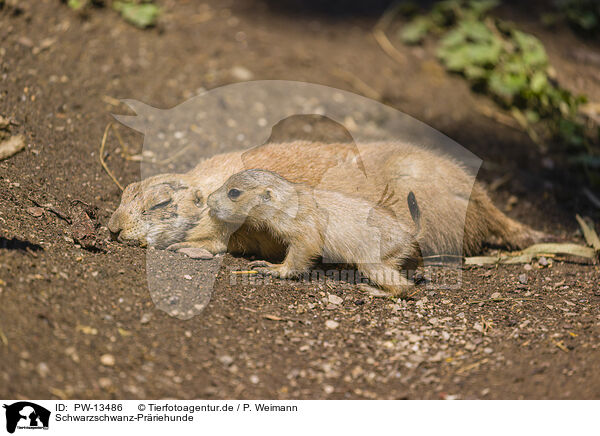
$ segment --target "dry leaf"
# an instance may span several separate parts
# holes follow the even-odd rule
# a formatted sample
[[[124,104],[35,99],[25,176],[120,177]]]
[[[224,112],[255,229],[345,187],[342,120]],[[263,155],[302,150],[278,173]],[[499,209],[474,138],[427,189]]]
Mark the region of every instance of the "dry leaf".
[[[25,141],[23,135],[16,135],[4,141],[0,142],[0,160],[6,159],[14,155],[25,148]]]
[[[587,244],[593,248],[598,252],[600,251],[600,239],[593,226],[588,224],[581,216],[577,215],[576,214],[576,218],[580,226],[585,240]]]

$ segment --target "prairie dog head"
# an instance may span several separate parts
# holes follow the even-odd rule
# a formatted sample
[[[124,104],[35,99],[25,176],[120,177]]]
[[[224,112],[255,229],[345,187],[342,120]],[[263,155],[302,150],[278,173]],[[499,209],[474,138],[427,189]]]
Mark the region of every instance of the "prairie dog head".
[[[257,225],[263,225],[283,214],[293,217],[297,214],[298,202],[297,186],[275,173],[267,170],[251,169],[234,174],[218,189],[207,198],[207,205],[210,209],[210,214],[218,220],[231,224],[240,226],[246,222]]]
[[[121,203],[118,208],[113,214],[108,224],[109,230],[118,241],[129,245],[152,246],[159,248],[165,248],[171,244],[184,241],[187,233],[200,219],[202,215],[207,215],[207,208],[201,190],[192,188],[186,179],[184,175],[170,174],[165,174],[152,177],[129,185],[123,192]]]

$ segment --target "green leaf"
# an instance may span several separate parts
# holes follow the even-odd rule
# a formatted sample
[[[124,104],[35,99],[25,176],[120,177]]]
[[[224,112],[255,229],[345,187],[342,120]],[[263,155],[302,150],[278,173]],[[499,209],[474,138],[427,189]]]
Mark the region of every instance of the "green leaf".
[[[490,75],[489,86],[490,90],[498,96],[501,97],[510,102],[527,86],[527,76],[523,74],[517,74],[498,71],[493,71]]]
[[[124,19],[134,25],[140,28],[144,28],[149,27],[155,24],[159,14],[159,7],[152,3],[147,3],[139,4],[124,2],[113,2],[113,8],[118,11],[119,11]]]
[[[438,55],[450,71],[461,71],[470,66],[484,67],[484,66],[496,64],[499,60],[501,49],[499,45],[487,44],[465,44],[460,46],[451,48],[442,48],[438,51]]]
[[[68,5],[71,9],[75,10],[78,10],[82,8],[87,4],[87,0],[68,0],[67,6]]]
[[[548,84],[547,75],[542,71],[539,71],[535,72],[531,79],[531,84],[530,82],[531,90],[535,93],[541,93],[547,85]]]
[[[441,40],[440,46],[444,48],[449,48],[456,47],[465,43],[466,41],[466,37],[464,33],[458,30],[452,30],[445,35]]]
[[[482,16],[489,11],[499,5],[500,2],[496,0],[471,0],[469,4],[470,9],[479,16]]]
[[[461,47],[457,49],[445,50],[438,51],[438,54],[448,70],[456,72],[461,72],[469,64],[468,60],[466,56],[466,52],[465,47]]]
[[[543,47],[539,49],[533,49],[529,50],[523,54],[523,62],[531,68],[540,67],[544,67],[547,65],[548,59],[545,51]]]
[[[410,22],[403,26],[400,32],[400,37],[403,42],[407,44],[416,44],[421,42],[425,37],[432,26],[432,22],[428,17],[424,16],[418,16]]]
[[[533,110],[530,109],[525,111],[525,116],[529,124],[534,124],[540,121],[540,117],[539,113]]]
[[[479,21],[469,20],[463,20],[459,25],[458,30],[463,33],[466,38],[472,41],[477,42],[488,42],[494,39],[494,35],[488,27],[483,23]]]
[[[523,61],[530,67],[545,66],[548,61],[547,55],[542,43],[536,37],[517,30],[513,30],[512,35],[517,45],[517,47],[522,54]]]
[[[473,65],[469,65],[464,68],[464,73],[467,78],[472,81],[479,81],[487,78],[489,74],[488,70],[484,68],[477,66]]]

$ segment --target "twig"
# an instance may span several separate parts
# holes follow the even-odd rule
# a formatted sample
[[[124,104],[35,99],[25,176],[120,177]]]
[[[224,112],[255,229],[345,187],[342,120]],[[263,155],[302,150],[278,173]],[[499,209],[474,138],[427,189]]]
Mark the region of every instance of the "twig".
[[[248,307],[242,307],[242,309],[250,312],[253,313],[259,314],[262,318],[273,321],[292,321],[301,323],[305,323],[303,320],[299,319],[283,317],[277,316],[278,315],[260,313],[256,310]]]
[[[403,63],[405,60],[405,56],[395,48],[388,38],[385,32],[399,11],[402,5],[401,2],[397,2],[389,8],[384,13],[374,28],[373,35],[379,45],[386,54],[399,63]]]
[[[53,395],[61,399],[62,400],[68,400],[69,398],[65,391],[62,390],[58,388],[50,387],[49,390]]]
[[[552,344],[554,345],[563,351],[567,353],[569,352],[569,350],[562,342],[562,341],[557,342],[551,339]]]
[[[6,346],[8,345],[8,340],[6,336],[2,330],[1,328],[0,331],[0,339],[2,343]]]
[[[489,106],[477,103],[475,107],[480,113],[489,118],[499,123],[516,130],[522,131],[522,128],[515,118],[508,115],[494,108],[489,107]]]
[[[109,104],[113,106],[118,106],[124,103],[121,102],[121,101],[113,97],[106,95],[105,95],[101,97],[102,101]]]
[[[460,368],[456,371],[456,374],[460,374],[469,370],[477,368],[483,364],[488,362],[490,360],[487,358],[485,358],[481,360],[472,364],[464,366]]]
[[[35,258],[39,257],[38,256],[28,245],[25,249],[29,255],[30,255]]]
[[[556,255],[566,255],[584,258],[594,260],[598,257],[595,249],[587,246],[570,243],[540,243],[531,246],[521,251],[511,252],[496,256],[487,256],[465,257],[465,265],[504,264],[529,263],[534,258],[538,258],[542,256],[548,257],[552,257]]]
[[[523,129],[534,143],[543,150],[547,148],[546,144],[542,140],[537,133],[533,128],[522,111],[517,108],[513,107],[510,114],[514,117],[517,122]]]
[[[106,172],[113,181],[119,188],[122,192],[124,190],[123,186],[119,182],[109,169],[105,162],[103,157],[105,145],[108,133],[113,124],[109,122],[106,127],[103,136],[102,141],[100,146],[99,157],[100,162],[102,166]]]
[[[381,101],[383,96],[376,90],[366,83],[352,72],[344,70],[337,68],[332,69],[333,74],[346,81],[354,88],[365,96],[374,100]]]
[[[513,176],[509,173],[495,180],[491,183],[490,182],[489,189],[491,191],[495,191],[500,187],[509,181],[512,177]]]
[[[418,289],[413,292],[407,295],[405,299],[409,299],[412,298],[418,293],[422,291],[422,289]]]
[[[306,323],[303,320],[294,318],[282,317],[276,315],[270,314],[261,314],[261,317],[268,320],[275,321],[290,321],[297,322],[302,324]]]
[[[600,199],[589,190],[589,189],[585,187],[581,190],[586,196],[589,200],[595,207],[600,209]]]
[[[114,129],[115,134],[119,143],[120,144],[124,154],[126,154],[129,156],[131,156],[131,152],[130,152],[128,147],[124,142],[120,134],[118,129]]]
[[[68,216],[59,210],[54,207],[50,204],[42,204],[37,201],[31,197],[29,196],[28,195],[28,199],[37,206],[44,209],[45,210],[52,213],[69,224],[72,224],[72,219]]]
[[[167,164],[171,162],[181,155],[188,151],[193,145],[194,144],[190,144],[188,145],[169,157],[160,161],[151,161],[152,164],[157,165],[163,165]]]
[[[497,297],[499,298],[494,298],[479,300],[472,300],[467,303],[470,304],[476,304],[493,302],[510,301],[532,301],[536,299],[532,298],[518,298],[520,297],[513,298],[505,297],[507,298]]]
[[[576,218],[580,226],[585,240],[587,244],[596,250],[596,252],[600,252],[600,239],[593,226],[588,225],[584,219],[579,215],[577,213]]]

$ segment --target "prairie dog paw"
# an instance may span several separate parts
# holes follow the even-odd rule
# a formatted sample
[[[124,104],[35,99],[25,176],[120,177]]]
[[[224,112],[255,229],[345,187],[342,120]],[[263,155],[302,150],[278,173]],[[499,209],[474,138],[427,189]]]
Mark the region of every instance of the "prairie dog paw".
[[[249,265],[252,269],[263,275],[268,275],[274,277],[285,279],[294,277],[295,274],[287,267],[281,264],[274,264],[264,261],[252,261]]]
[[[214,255],[207,250],[203,248],[195,247],[190,247],[188,248],[181,248],[177,250],[180,253],[184,254],[189,257],[193,259],[209,260],[214,258]]]
[[[253,269],[256,269],[260,267],[272,267],[275,265],[271,263],[263,260],[255,260],[257,261],[253,261],[249,262],[248,266]]]
[[[185,255],[193,259],[209,260],[214,258],[214,255],[209,251],[201,246],[195,245],[192,243],[182,242],[184,243],[179,243],[173,244],[167,247],[167,250],[172,251],[176,251]]]

